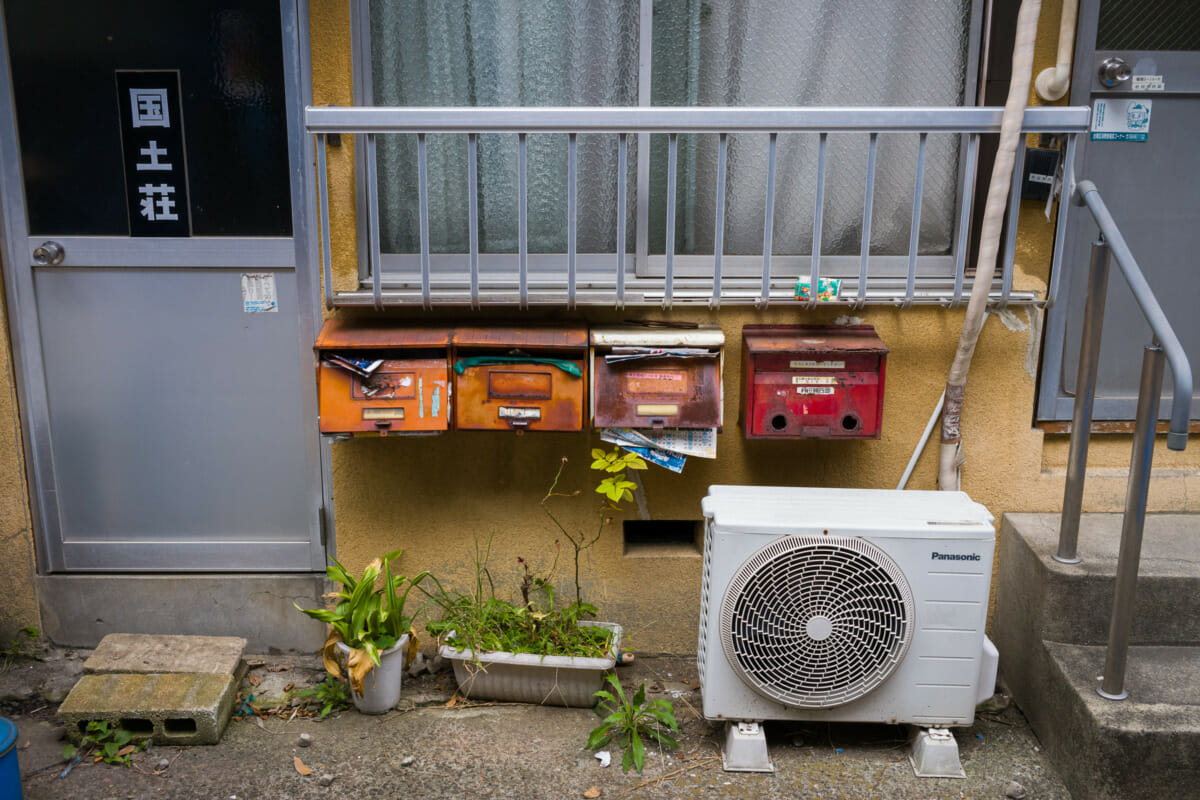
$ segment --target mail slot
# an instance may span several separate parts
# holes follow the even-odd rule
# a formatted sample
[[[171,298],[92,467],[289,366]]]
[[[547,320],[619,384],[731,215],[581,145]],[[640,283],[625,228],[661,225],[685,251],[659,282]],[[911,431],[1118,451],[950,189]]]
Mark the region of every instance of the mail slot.
[[[721,428],[723,420],[722,370],[724,346],[724,333],[716,326],[689,328],[633,326],[593,327],[590,335],[592,372],[591,413],[594,427],[673,428]]]
[[[587,369],[587,331],[583,325],[562,325],[541,327],[497,325],[493,326],[459,326],[453,334],[454,364],[455,422],[457,428],[468,430],[509,430],[582,431]]]
[[[449,348],[451,335],[448,327],[407,326],[376,320],[331,319],[324,324],[315,344],[319,393],[320,431],[328,434],[397,433],[428,433],[448,430],[450,414]]]
[[[743,399],[740,419],[746,438],[876,439],[880,437],[887,350],[872,326],[747,325],[743,329]]]

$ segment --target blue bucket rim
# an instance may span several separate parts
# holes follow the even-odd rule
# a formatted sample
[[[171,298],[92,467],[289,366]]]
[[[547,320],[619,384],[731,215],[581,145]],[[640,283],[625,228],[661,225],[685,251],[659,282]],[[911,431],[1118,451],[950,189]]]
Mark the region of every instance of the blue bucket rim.
[[[0,757],[5,757],[15,744],[18,734],[17,726],[10,720],[0,716]]]

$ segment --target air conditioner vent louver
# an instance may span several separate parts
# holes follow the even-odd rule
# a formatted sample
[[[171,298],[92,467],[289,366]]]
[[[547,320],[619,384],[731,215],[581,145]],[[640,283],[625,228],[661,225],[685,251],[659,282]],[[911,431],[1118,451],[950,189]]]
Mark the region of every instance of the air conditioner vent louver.
[[[860,538],[820,536],[790,536],[776,540],[750,557],[734,575],[723,598],[720,615],[720,638],[728,661],[754,691],[790,707],[822,708],[840,705],[864,696],[884,681],[902,661],[913,635],[913,596],[900,568],[884,551]]]

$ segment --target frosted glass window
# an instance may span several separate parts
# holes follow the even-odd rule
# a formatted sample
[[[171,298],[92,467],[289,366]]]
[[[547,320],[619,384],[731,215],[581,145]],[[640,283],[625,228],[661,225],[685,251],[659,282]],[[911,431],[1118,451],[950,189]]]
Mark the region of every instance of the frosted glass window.
[[[652,5],[651,61],[638,65],[641,5],[637,0],[461,0],[433,3],[404,0],[374,0],[370,3],[371,99],[378,106],[540,106],[638,105],[640,80],[649,82],[651,104],[702,106],[955,106],[964,104],[971,0],[641,0]],[[831,255],[859,253],[868,135],[832,133],[829,138],[822,252]],[[811,252],[817,135],[784,135],[778,141],[774,253],[802,255]],[[871,255],[907,254],[915,177],[917,134],[880,136]],[[761,254],[767,136],[730,135],[724,252],[735,255]],[[529,252],[566,252],[566,135],[528,136]],[[462,254],[468,250],[466,136],[428,136],[431,251]],[[717,135],[680,136],[675,253],[712,254]],[[480,135],[480,244],[482,252],[513,253],[517,250],[517,136]],[[378,136],[382,250],[389,253],[419,252],[415,136]],[[579,253],[615,252],[616,136],[579,135]],[[929,135],[919,252],[943,255],[951,250],[959,175],[959,137]],[[649,241],[651,254],[665,252],[667,136],[653,135],[650,149]],[[637,137],[629,136],[627,252],[631,251],[635,228]]]

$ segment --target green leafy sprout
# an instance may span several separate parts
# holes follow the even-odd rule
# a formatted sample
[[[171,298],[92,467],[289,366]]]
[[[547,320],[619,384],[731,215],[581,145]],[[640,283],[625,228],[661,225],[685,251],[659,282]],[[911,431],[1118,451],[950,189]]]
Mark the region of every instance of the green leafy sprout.
[[[297,697],[310,698],[321,706],[320,717],[322,720],[331,713],[349,707],[351,700],[350,690],[346,682],[327,674],[323,681],[308,689],[302,690],[296,693]]]
[[[640,775],[644,767],[647,740],[669,748],[679,748],[679,744],[667,731],[678,733],[679,729],[671,704],[665,698],[646,702],[645,683],[641,684],[632,698],[626,695],[617,676],[610,674],[606,678],[613,691],[601,690],[594,693],[599,700],[597,712],[603,714],[608,712],[601,724],[591,732],[586,747],[594,750],[611,742],[623,749],[622,771],[627,772],[632,766]]]
[[[103,761],[108,764],[128,766],[133,753],[145,748],[151,739],[145,738],[135,744],[131,733],[117,725],[112,725],[106,721],[94,720],[88,722],[79,745],[67,744],[62,751],[63,761],[70,761],[78,755],[82,758],[93,756],[95,761]]]

